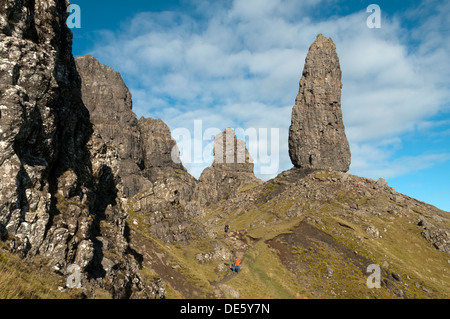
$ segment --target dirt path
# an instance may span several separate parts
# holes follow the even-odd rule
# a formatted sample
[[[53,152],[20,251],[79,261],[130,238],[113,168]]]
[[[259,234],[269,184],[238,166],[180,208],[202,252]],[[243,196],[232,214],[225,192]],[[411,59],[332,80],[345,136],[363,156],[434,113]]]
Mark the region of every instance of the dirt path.
[[[223,242],[234,254],[234,257],[240,259],[244,262],[243,258],[246,252],[250,247],[246,238],[246,235],[238,231],[234,231],[229,233],[224,237]],[[222,279],[216,282],[212,283],[215,291],[215,297],[220,299],[225,298],[224,291],[229,295],[234,293],[230,293],[230,291],[234,291],[231,287],[225,284],[240,274],[231,270],[231,265],[234,261],[229,261],[226,266],[227,266],[228,272]],[[245,265],[241,265],[239,270],[245,269]]]

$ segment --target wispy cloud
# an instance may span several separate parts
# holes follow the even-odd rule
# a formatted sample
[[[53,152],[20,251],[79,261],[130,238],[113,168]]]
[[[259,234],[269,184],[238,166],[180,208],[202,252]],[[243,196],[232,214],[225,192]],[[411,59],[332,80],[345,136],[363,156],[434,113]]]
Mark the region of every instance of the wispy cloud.
[[[321,5],[335,5],[334,1],[254,0],[235,0],[209,6],[203,1],[195,1],[191,12],[141,13],[133,18],[130,24],[115,33],[106,33],[92,53],[105,63],[122,72],[133,94],[135,112],[140,115],[162,118],[173,129],[180,127],[193,128],[194,120],[202,119],[205,127],[280,128],[280,171],[291,167],[287,149],[287,134],[290,123],[290,110],[294,103],[308,47],[319,32],[334,39],[340,57],[344,84],[342,102],[345,123],[353,154],[352,172],[359,174],[390,176],[408,173],[396,166],[399,162],[392,157],[401,147],[401,135],[432,124],[430,118],[447,106],[450,100],[449,79],[449,35],[443,28],[449,12],[449,4],[439,3],[439,10],[432,9],[425,1],[422,5],[423,21],[412,29],[405,29],[401,22],[415,14],[409,11],[400,16],[386,17],[381,29],[367,29],[366,24],[367,14],[364,9],[342,17],[318,18],[311,14]],[[417,157],[401,159],[416,164],[449,160],[446,156],[417,154]],[[211,162],[209,157],[205,163],[188,166],[196,176]],[[417,169],[425,165],[414,165]]]
[[[364,163],[364,167],[360,167],[360,172],[362,172],[364,176],[370,177],[375,179],[381,176],[388,178],[393,178],[417,171],[423,170],[445,162],[450,160],[450,153],[446,154],[436,154],[412,156],[404,156],[395,159],[375,160],[375,158],[369,158],[368,162]],[[377,165],[373,167],[369,167],[371,163]]]

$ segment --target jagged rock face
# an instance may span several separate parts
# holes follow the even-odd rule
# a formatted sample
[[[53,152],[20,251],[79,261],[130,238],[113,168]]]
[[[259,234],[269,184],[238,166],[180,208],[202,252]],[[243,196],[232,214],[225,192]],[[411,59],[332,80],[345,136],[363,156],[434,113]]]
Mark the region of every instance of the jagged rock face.
[[[233,129],[227,128],[226,130],[215,137],[214,144],[214,158],[213,167],[224,170],[236,172],[242,172],[253,173],[254,167],[253,160],[246,148],[245,141],[238,140]]]
[[[141,136],[141,140],[144,159],[145,170],[150,170],[147,174],[148,178],[153,179],[159,175],[158,170],[154,170],[154,168],[171,168],[186,171],[181,162],[179,155],[179,151],[175,141],[171,136],[170,129],[162,120],[158,119],[147,118],[141,117],[138,123]]]
[[[320,33],[309,50],[306,60],[302,77],[300,83],[300,88],[292,114],[292,120],[289,137],[289,155],[294,166],[308,170],[330,169],[346,172],[350,169],[351,158],[350,148],[346,136],[342,116],[341,103],[342,75],[338,56],[336,52],[336,48],[331,38],[327,39]]]
[[[435,225],[426,219],[422,217],[418,224],[419,226],[423,227],[423,231],[421,233],[422,237],[428,241],[437,249],[444,252],[450,254],[450,229],[446,227],[440,226]]]
[[[132,198],[131,210],[149,216],[146,220],[152,235],[167,243],[185,245],[189,244],[192,228],[198,228],[193,221],[193,217],[197,212],[188,209],[188,203],[191,199],[197,181],[188,173],[181,163],[178,149],[168,127],[162,120],[142,117],[138,123],[141,135],[142,147],[144,155],[144,168],[141,173],[151,183],[150,187],[145,188]],[[195,233],[201,233],[202,229],[196,229]]]
[[[126,160],[131,159],[137,164],[143,160],[143,155],[140,140],[140,133],[138,127],[138,122],[135,115],[132,111],[132,104],[131,95],[120,74],[112,69],[100,63],[93,57],[89,55],[76,58],[76,63],[77,69],[82,79],[82,96],[84,104],[89,110],[92,123],[94,123],[99,132],[106,143],[112,142],[116,145],[121,160]]]
[[[76,58],[76,65],[82,79],[82,98],[91,115],[91,121],[109,147],[117,150],[120,157],[118,174],[122,177],[124,195],[131,197],[152,187],[153,182],[162,177],[166,178],[175,175],[173,168],[185,175],[189,175],[179,160],[179,153],[175,141],[171,136],[170,130],[164,122],[158,119],[146,118],[137,119],[135,114],[132,110],[132,103],[131,94],[119,73],[97,61],[94,57],[88,55]]]
[[[128,297],[135,291],[144,290],[138,274],[138,267],[133,257],[128,254],[128,244],[124,236],[127,214],[123,204],[118,200],[117,179],[110,165],[117,156],[93,131],[88,111],[81,100],[81,83],[72,54],[72,34],[65,24],[68,2],[60,0],[36,1],[18,1],[8,0],[2,2],[0,9],[0,179],[0,236],[10,249],[22,257],[43,256],[54,270],[64,274],[70,264],[77,264],[81,269],[83,285],[100,286],[110,291],[114,298]],[[112,250],[116,254],[107,254]]]
[[[140,132],[137,119],[132,110],[132,105],[131,94],[122,79],[119,73],[108,67],[100,63],[90,55],[76,58],[76,66],[82,80],[82,98],[85,105],[88,109],[90,113],[90,118],[96,129],[110,148],[116,149],[120,157],[119,168],[119,173],[123,180],[124,194],[127,196],[133,196],[142,189],[150,186],[147,180],[141,176],[140,172],[144,164],[144,156],[141,141]]]
[[[128,217],[129,204],[127,199],[121,190],[123,189],[122,180],[119,174],[120,168],[120,157],[115,149],[106,144],[95,129],[88,144],[91,155],[92,169],[96,182],[94,189],[96,200],[96,215],[100,217],[95,220],[95,238],[93,242],[96,248],[94,252],[93,261],[94,270],[90,272],[93,279],[101,278],[100,287],[110,289],[114,297],[149,298],[155,299],[164,298],[165,290],[160,280],[150,283],[144,283],[139,273],[139,266],[131,254],[128,239],[124,235],[129,232],[126,221]]]
[[[68,254],[76,259],[77,243],[73,243],[74,248],[68,250],[67,244],[77,231],[84,227],[70,227],[76,220],[83,224],[89,215],[88,210],[81,206],[68,212],[67,216],[55,217],[58,190],[63,192],[66,197],[78,196],[78,203],[85,197],[86,189],[82,186],[87,184],[89,168],[89,153],[85,145],[92,131],[89,121],[89,114],[82,104],[79,89],[80,84],[71,54],[71,32],[64,26],[66,5],[64,1],[37,2],[33,1],[6,1],[0,9],[1,13],[0,57],[2,70],[0,100],[1,109],[0,128],[2,136],[0,154],[1,158],[0,167],[1,182],[0,189],[0,222],[5,228],[12,250],[18,252],[23,256],[41,254],[51,256],[57,264],[65,266]],[[65,174],[70,169],[72,173],[68,183],[64,182]],[[88,235],[83,231],[79,238],[83,239]],[[67,222],[66,228],[62,225]],[[66,218],[74,220],[69,222]]]
[[[153,183],[152,189],[164,189],[163,193],[159,191],[154,192],[157,198],[154,198],[154,203],[159,202],[160,209],[165,210],[161,206],[173,205],[173,203],[180,203],[184,205],[191,200],[194,189],[197,182],[196,179],[189,174],[182,164],[179,155],[179,150],[174,139],[171,137],[171,133],[169,128],[161,119],[142,118],[138,121],[141,134],[142,147],[144,154],[144,166],[143,175]]]
[[[194,193],[195,200],[202,204],[208,205],[217,202],[221,200],[228,199],[236,195],[240,188],[246,185],[253,184],[259,184],[263,182],[255,176],[253,170],[253,161],[245,145],[244,141],[237,140],[234,130],[229,128],[215,137],[214,150],[214,161],[211,167],[206,168],[202,173],[199,179],[199,182]]]
[[[136,116],[132,109],[131,94],[122,79],[119,73],[100,63],[93,56],[84,56],[76,58],[76,64],[82,80],[82,98],[91,115],[91,120],[100,136],[107,144],[107,148],[117,151],[118,157],[114,171],[121,182],[115,184],[124,197],[129,198],[128,209],[141,214],[150,214],[149,222],[153,235],[168,243],[187,244],[190,237],[191,215],[184,208],[187,202],[191,199],[196,181],[186,170],[181,163],[178,149],[168,126],[161,119],[143,118],[137,120]]]

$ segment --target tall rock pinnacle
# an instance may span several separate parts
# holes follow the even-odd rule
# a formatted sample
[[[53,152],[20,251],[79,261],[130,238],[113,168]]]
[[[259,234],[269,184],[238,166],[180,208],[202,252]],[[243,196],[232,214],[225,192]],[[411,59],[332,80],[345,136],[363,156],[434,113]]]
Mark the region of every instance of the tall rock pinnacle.
[[[245,141],[237,139],[234,130],[228,127],[225,131],[215,136],[214,145],[214,159],[213,166],[218,167],[221,169],[237,172],[244,172],[253,173],[254,166],[253,161],[247,149],[246,148]]]
[[[300,88],[292,114],[292,121],[289,134],[289,154],[292,162],[296,167],[313,170],[330,168],[337,171],[348,172],[351,161],[350,147],[345,132],[342,116],[341,103],[342,75],[338,56],[333,41],[319,34],[309,50],[306,60],[302,77],[300,81]]]
[[[204,170],[199,178],[199,182],[194,193],[194,197],[199,203],[208,205],[234,197],[243,186],[251,184],[257,185],[263,182],[254,175],[253,167],[254,168],[253,160],[245,146],[245,141],[237,139],[233,129],[228,128],[223,132],[218,134],[214,140],[214,161],[212,165]]]

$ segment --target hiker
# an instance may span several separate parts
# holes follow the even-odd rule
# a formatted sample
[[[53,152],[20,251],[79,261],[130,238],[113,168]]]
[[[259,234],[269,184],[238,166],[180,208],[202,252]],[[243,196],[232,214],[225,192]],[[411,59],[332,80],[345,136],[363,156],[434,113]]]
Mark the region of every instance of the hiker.
[[[240,259],[236,259],[234,263],[232,265],[232,271],[235,272],[239,273],[241,260]]]
[[[228,233],[229,229],[229,225],[225,225],[225,233]]]
[[[296,185],[299,186],[299,181],[298,182],[297,180]]]

